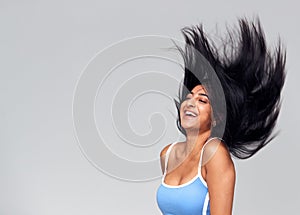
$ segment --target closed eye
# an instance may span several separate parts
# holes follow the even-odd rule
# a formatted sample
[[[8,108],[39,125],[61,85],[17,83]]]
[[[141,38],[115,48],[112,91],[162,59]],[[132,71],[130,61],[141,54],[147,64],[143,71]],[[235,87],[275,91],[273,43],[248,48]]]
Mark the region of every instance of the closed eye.
[[[206,105],[207,101],[205,100],[200,99],[199,101],[202,103],[205,103]]]
[[[205,104],[209,102],[208,101],[205,97],[204,99],[203,96],[207,97],[206,93],[205,95],[201,95],[199,100],[197,101],[201,101],[200,102]],[[191,98],[192,95],[190,94],[188,94],[185,99],[186,100],[192,99]]]

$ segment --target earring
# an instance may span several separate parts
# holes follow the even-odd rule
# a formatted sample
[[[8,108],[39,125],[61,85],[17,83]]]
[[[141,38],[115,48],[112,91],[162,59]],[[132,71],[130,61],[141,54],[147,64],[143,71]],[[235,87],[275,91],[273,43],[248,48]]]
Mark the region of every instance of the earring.
[[[216,122],[215,119],[212,123],[212,126],[215,127],[216,126]]]

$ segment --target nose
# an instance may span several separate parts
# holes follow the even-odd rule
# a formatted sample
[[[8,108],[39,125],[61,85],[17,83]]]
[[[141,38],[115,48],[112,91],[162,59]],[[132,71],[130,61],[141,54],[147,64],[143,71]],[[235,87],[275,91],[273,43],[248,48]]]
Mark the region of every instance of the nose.
[[[190,107],[195,107],[195,99],[194,98],[190,98],[187,102],[187,106]]]

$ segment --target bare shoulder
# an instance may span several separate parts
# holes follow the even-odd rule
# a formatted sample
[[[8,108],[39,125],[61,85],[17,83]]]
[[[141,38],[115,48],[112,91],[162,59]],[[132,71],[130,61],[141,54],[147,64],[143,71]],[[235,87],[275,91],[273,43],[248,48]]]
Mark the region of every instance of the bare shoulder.
[[[171,145],[172,144],[169,144],[167,145],[162,149],[160,153],[160,157],[164,157],[165,156],[168,149]]]
[[[162,173],[164,174],[165,166],[165,161],[166,153],[168,149],[172,144],[169,144],[167,145],[161,150],[160,155],[160,160]]]
[[[229,174],[233,174],[234,176],[235,171],[234,164],[230,155],[230,153],[226,145],[222,140],[218,139],[212,139],[205,147],[204,152],[205,166],[207,171],[212,170],[212,171],[221,172],[225,172]]]

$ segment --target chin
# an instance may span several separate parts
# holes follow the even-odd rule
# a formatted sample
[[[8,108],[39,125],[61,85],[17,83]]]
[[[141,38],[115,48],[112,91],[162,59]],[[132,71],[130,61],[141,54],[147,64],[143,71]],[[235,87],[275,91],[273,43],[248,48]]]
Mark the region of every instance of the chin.
[[[182,128],[184,128],[186,130],[200,130],[200,129],[199,125],[191,124],[183,123],[181,124]]]

